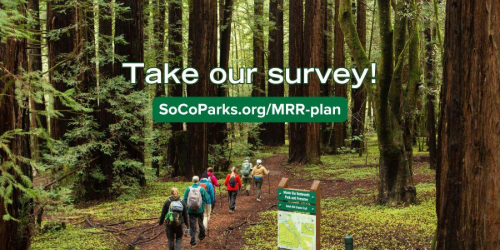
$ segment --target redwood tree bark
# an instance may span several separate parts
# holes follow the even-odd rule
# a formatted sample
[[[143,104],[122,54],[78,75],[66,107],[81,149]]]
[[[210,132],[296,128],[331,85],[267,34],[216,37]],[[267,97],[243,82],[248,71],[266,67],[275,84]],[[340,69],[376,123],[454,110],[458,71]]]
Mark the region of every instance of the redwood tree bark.
[[[42,51],[41,29],[40,22],[37,20],[40,18],[39,1],[37,0],[29,0],[27,6],[32,16],[36,19],[30,27],[34,30],[33,36],[33,40],[30,44],[29,42],[27,46],[32,48],[28,50],[28,55],[29,61],[28,68],[29,72],[34,72],[42,70],[42,61],[41,57]],[[31,113],[31,127],[34,128],[40,127],[46,129],[47,127],[47,121],[46,116],[36,112],[45,111],[45,103],[43,95],[40,102],[36,102],[32,97],[31,100],[32,109],[37,110]],[[39,145],[43,144],[43,140],[34,134],[32,149],[35,150],[34,155],[34,159],[38,159],[39,153]]]
[[[172,68],[183,67],[183,48],[182,44],[183,42],[182,31],[183,27],[182,22],[182,5],[181,1],[169,1],[168,22],[168,62]],[[176,151],[176,146],[175,139],[178,135],[178,132],[183,131],[183,123],[170,123],[171,135],[168,146],[168,165],[172,166],[173,170],[173,176],[179,176],[183,175],[184,168],[179,167],[179,161],[178,154]],[[169,85],[169,96],[176,97],[183,97],[183,88],[182,84],[174,84]]]
[[[219,13],[221,22],[220,27],[220,68],[227,70],[229,67],[230,46],[231,36],[231,32],[233,9],[233,0],[227,0],[225,2],[220,0],[219,4],[221,4]],[[227,123],[214,123],[212,131],[214,133],[213,138],[212,144],[223,144],[227,136]],[[227,82],[226,85],[221,85],[217,86],[216,90],[217,90],[216,96],[223,97],[227,97]],[[217,40],[216,36],[213,40],[215,45]]]
[[[253,45],[253,67],[258,69],[258,73],[253,75],[253,89],[251,95],[253,97],[266,97],[266,88],[264,70],[265,72],[264,59],[264,33],[262,24],[263,20],[264,5],[263,2],[265,0],[254,0],[254,22]],[[248,138],[248,142],[252,145],[256,145],[257,141],[251,133]],[[262,123],[259,127],[259,129],[262,128]]]
[[[493,0],[477,1],[473,4],[466,0],[447,1],[442,92],[437,173],[437,207],[438,225],[436,249],[500,249],[500,186],[499,182],[500,170],[500,81],[500,52],[498,48],[500,41],[500,2]]]
[[[165,16],[166,0],[159,0],[153,1],[154,9],[154,36],[156,39],[155,43],[156,59],[156,65],[158,68],[162,68],[164,60],[165,44]],[[165,149],[166,145],[165,138],[166,128],[165,124],[155,122],[153,125],[154,128],[159,130],[158,140],[156,144],[156,147],[153,153],[153,157],[158,157],[162,156],[165,157],[166,151]],[[166,96],[165,85],[161,84],[156,84],[155,89],[155,97]],[[156,176],[159,176],[160,172],[160,167],[164,161],[159,159],[152,162],[152,168],[156,170]]]
[[[76,37],[74,28],[70,28],[67,32],[62,32],[57,39],[48,40],[48,58],[50,71],[49,72],[49,78],[52,85],[55,89],[61,92],[64,92],[71,88],[64,80],[56,79],[55,71],[60,75],[62,75],[69,69],[68,65],[71,63],[68,60],[75,54],[71,53],[75,50],[75,43]],[[75,24],[75,19],[76,17],[74,8],[57,9],[53,9],[54,5],[53,1],[47,1],[47,21],[47,30],[52,31],[67,28]],[[71,112],[64,111],[70,109],[70,108],[63,105],[59,98],[54,98],[52,108],[55,110],[60,110],[62,117],[50,117],[50,123],[51,137],[57,140],[63,139],[64,134],[67,132],[69,123],[74,116]]]
[[[283,39],[284,39],[283,12],[283,0],[270,0],[269,5],[269,17],[270,21],[274,22],[274,26],[269,27],[269,37],[268,48],[269,52],[268,61],[268,68],[283,68],[284,62]],[[264,130],[260,133],[259,137],[263,145],[276,146],[285,145],[285,123],[264,123],[263,126]],[[284,83],[278,85],[268,84],[268,97],[284,97]]]
[[[323,48],[324,58],[322,70],[333,67],[333,34],[334,12],[333,1],[323,0],[324,12],[324,19],[325,17],[324,26],[325,24],[324,32],[324,44]],[[330,146],[333,142],[333,123],[321,123],[321,137],[322,153],[331,153],[331,148]],[[324,97],[328,97],[332,95],[332,91],[334,87],[333,80],[330,78],[326,84],[321,84],[320,88],[321,96]]]
[[[218,33],[217,24],[218,20],[217,18],[219,13],[217,6],[217,0],[213,0],[209,2],[209,14],[205,20],[205,21],[209,23],[209,35],[208,39],[209,47],[208,53],[211,67],[210,69],[217,67],[218,63]],[[208,135],[209,145],[222,145],[226,137],[227,127],[226,123],[208,123]],[[209,83],[209,89],[208,96],[218,96],[222,97],[226,96],[226,86]],[[214,155],[220,153],[213,150],[214,148],[210,147],[210,154]]]
[[[124,7],[129,7],[130,11],[122,14],[123,20],[115,19],[115,36],[123,35],[128,44],[116,44],[114,54],[127,57],[127,62],[143,62],[143,14],[143,8],[142,1],[130,0],[119,0],[118,2]],[[86,178],[89,182],[86,186],[86,198],[93,199],[100,197],[113,196],[110,192],[116,175],[113,164],[119,156],[117,151],[110,154],[103,153],[101,149],[98,153],[98,160],[100,171],[106,176],[106,180],[102,182],[95,181],[90,178]],[[120,118],[113,114],[110,110],[113,108],[108,100],[104,99],[100,99],[99,104],[99,114],[97,118],[99,124],[99,128],[106,138],[119,135],[111,135],[110,130],[112,125],[118,122]],[[126,81],[130,81],[130,76],[129,69],[121,69],[121,63],[116,62],[100,63],[100,71],[101,79],[103,79],[102,84],[107,84],[104,80],[123,75]],[[113,39],[112,5],[100,6],[99,27],[99,31],[103,38]],[[140,162],[144,162],[143,152],[143,144],[131,142],[124,136],[120,138],[122,147],[126,152],[128,158]],[[141,185],[145,185],[145,175],[140,169],[128,169],[127,175],[136,177]],[[137,74],[138,83],[135,87],[139,91],[143,90],[143,71],[138,69]],[[110,96],[113,96],[114,91],[110,90]]]
[[[26,48],[27,43],[26,39],[18,37],[8,37],[0,43],[0,60],[2,63],[0,66],[0,89],[4,91],[0,97],[0,135],[18,128],[23,132],[28,133],[30,128],[30,116],[27,107],[29,107],[29,99],[27,93],[29,93],[29,87],[28,83],[24,83],[22,87],[27,89],[17,89],[20,87],[14,82],[16,76],[21,76],[24,70],[28,70],[28,64]],[[23,191],[17,188],[11,186],[13,189],[10,203],[5,203],[4,198],[0,196],[0,231],[0,249],[10,250],[25,249],[29,249],[33,208],[32,200],[23,198]],[[30,144],[30,137],[28,134],[22,135],[17,134],[6,144],[12,155],[29,159],[31,157]],[[0,165],[4,166],[3,164],[9,161],[13,161],[23,174],[32,180],[32,170],[30,165],[19,160],[12,159],[2,147],[0,150]],[[19,184],[24,185],[19,173],[11,168],[5,170],[16,179]],[[8,213],[19,222],[12,219],[6,221],[2,218]],[[21,95],[22,104],[24,105],[20,106],[16,96]],[[6,188],[11,184],[8,182],[3,184],[2,188]],[[22,6],[21,13],[25,14],[25,10]]]
[[[366,93],[364,85],[361,85],[361,87],[357,89],[352,89],[351,94],[353,103],[352,109],[351,128],[353,140],[352,141],[351,147],[357,149],[362,153],[362,141],[359,137],[364,134],[364,125],[366,105]],[[357,20],[356,25],[359,38],[363,47],[366,51],[366,0],[357,0]]]
[[[435,54],[433,42],[432,25],[432,21],[427,21],[426,26],[424,31],[425,45],[425,78],[428,90],[427,97],[426,107],[427,111],[427,122],[428,142],[430,161],[430,168],[435,170],[436,166],[437,140],[436,135],[436,126],[435,103],[436,99],[435,92]],[[428,0],[426,0],[427,4],[433,4]]]
[[[291,79],[296,79],[298,76],[295,69],[301,68],[303,64],[304,58],[303,52],[304,48],[303,34],[304,26],[304,17],[303,12],[304,5],[303,1],[291,1],[289,4],[289,66],[291,70]],[[304,141],[306,140],[305,133],[306,123],[289,123],[289,162],[302,162],[305,158],[305,150],[306,150]],[[304,95],[304,86],[301,84],[289,84],[289,97],[299,97]]]
[[[225,0],[225,4],[223,0],[219,3],[224,3],[222,7],[221,7],[223,11],[221,11],[222,17],[221,16],[220,39],[220,67],[226,70],[229,66],[230,48],[231,34],[231,30],[233,10],[233,0]],[[227,96],[227,92],[225,88],[220,89],[224,92],[223,96]]]
[[[311,68],[322,68],[323,57],[322,50],[323,50],[324,20],[322,12],[322,0],[309,0],[305,2],[306,6],[305,11],[304,38],[304,67]],[[320,143],[321,139],[320,132],[320,123],[307,123],[306,126],[305,154],[304,163],[309,163],[316,164],[320,163]],[[320,95],[320,83],[318,78],[312,75],[309,75],[309,85],[304,88],[304,96],[316,97]]]
[[[258,73],[253,75],[253,81],[254,87],[252,93],[252,97],[261,97],[266,95],[266,89],[264,71],[264,34],[262,22],[263,22],[263,17],[264,7],[263,0],[254,0],[254,24],[253,49],[253,66],[259,69]]]
[[[115,54],[122,56],[126,56],[128,62],[144,62],[144,2],[141,0],[116,0],[117,3],[130,8],[129,12],[123,14],[124,19],[115,19],[115,36],[119,36],[123,34],[124,39],[129,43],[127,44],[115,44]],[[129,138],[121,138],[127,142],[127,151],[130,158],[140,162],[144,163],[144,155],[143,150],[144,146],[142,142],[136,143],[129,141]],[[114,75],[117,76],[121,75],[124,76],[126,81],[130,81],[130,69],[122,68],[120,63],[114,63]],[[137,70],[137,84],[135,88],[136,91],[144,91],[144,72],[141,70]],[[145,185],[145,173],[133,170],[133,175],[139,179],[141,185]]]
[[[344,34],[341,28],[339,21],[339,8],[340,4],[339,0],[335,0],[335,12],[334,35],[334,68],[341,68],[345,67],[345,60],[346,60],[344,44]],[[333,147],[335,153],[337,150],[345,145],[345,140],[347,136],[346,122],[342,123],[334,123],[334,134]],[[335,84],[334,96],[347,98],[347,86],[343,85]]]
[[[189,96],[208,96],[212,86],[209,80],[209,73],[213,64],[209,51],[211,47],[210,39],[213,38],[211,34],[211,25],[213,24],[206,19],[213,15],[210,0],[195,0],[191,7],[189,21],[189,29],[190,63],[192,67],[197,69],[199,73],[199,80],[196,85],[191,85],[187,86],[187,91]],[[189,149],[187,153],[185,172],[185,177],[190,177],[195,173],[199,173],[205,170],[208,166],[208,136],[207,123],[188,123],[189,141]]]

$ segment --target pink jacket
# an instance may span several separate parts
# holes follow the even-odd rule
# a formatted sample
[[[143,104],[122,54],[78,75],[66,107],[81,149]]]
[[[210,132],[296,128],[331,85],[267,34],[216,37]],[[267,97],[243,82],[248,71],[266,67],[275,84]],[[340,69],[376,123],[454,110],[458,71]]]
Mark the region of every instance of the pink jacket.
[[[217,179],[216,176],[209,172],[207,172],[207,173],[210,178],[211,182],[215,187],[219,187],[220,185],[220,184]]]

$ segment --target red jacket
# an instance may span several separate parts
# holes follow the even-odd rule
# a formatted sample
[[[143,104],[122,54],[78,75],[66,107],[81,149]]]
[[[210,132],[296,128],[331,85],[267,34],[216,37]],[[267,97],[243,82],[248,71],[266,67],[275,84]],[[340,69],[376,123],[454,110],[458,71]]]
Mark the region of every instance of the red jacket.
[[[207,173],[207,174],[210,178],[211,182],[215,187],[219,187],[220,185],[215,175],[212,174],[214,173],[208,172]]]
[[[228,174],[225,180],[224,184],[227,188],[228,191],[238,191],[242,184],[241,180],[238,174],[235,174],[235,180],[236,184],[235,187],[231,187],[229,184],[229,181],[231,177],[231,174]]]

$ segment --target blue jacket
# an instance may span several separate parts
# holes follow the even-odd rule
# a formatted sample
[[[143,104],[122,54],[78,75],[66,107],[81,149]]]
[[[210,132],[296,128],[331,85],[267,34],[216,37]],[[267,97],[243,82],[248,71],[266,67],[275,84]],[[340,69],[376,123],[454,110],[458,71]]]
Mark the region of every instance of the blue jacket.
[[[203,204],[200,209],[196,211],[192,210],[188,208],[188,214],[194,213],[195,214],[202,214],[204,211],[204,207],[203,205],[208,203],[209,197],[209,196],[203,187],[200,189],[201,193],[203,202]],[[193,184],[192,186],[188,187],[184,193],[184,197],[183,199],[186,204],[187,204],[188,195],[191,187],[196,188],[200,185],[198,184]]]
[[[205,203],[207,204],[213,204],[215,200],[215,195],[214,188],[210,180],[211,179],[206,178],[202,178],[199,183],[202,184],[206,184],[207,188],[207,192],[209,197],[209,201]]]

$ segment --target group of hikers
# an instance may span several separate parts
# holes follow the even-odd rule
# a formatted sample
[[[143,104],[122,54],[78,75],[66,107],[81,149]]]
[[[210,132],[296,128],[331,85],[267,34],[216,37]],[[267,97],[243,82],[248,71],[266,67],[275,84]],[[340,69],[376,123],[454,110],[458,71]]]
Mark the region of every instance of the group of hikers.
[[[216,200],[215,191],[215,187],[221,187],[214,173],[213,167],[209,167],[201,176],[201,180],[198,175],[192,177],[193,184],[185,190],[182,200],[178,189],[174,187],[171,190],[171,195],[164,204],[160,215],[159,224],[166,223],[166,231],[169,248],[171,250],[182,248],[182,239],[183,235],[190,235],[191,239],[190,243],[193,248],[197,245],[196,236],[201,243],[206,237],[205,232],[208,228],[210,218],[210,214],[214,212]],[[253,182],[256,188],[256,200],[261,202],[261,189],[265,176],[271,172],[262,165],[262,161],[258,159],[255,166],[250,162],[250,158],[247,156],[242,165],[240,173],[242,177],[238,174],[236,166],[232,168],[230,173],[226,177],[224,183],[228,191],[229,203],[229,212],[234,213],[236,209],[236,199],[238,192],[242,188],[248,197]],[[187,228],[183,231],[183,225]]]

